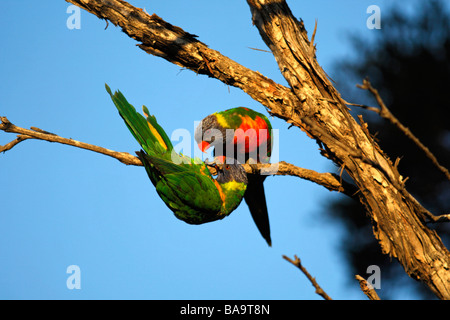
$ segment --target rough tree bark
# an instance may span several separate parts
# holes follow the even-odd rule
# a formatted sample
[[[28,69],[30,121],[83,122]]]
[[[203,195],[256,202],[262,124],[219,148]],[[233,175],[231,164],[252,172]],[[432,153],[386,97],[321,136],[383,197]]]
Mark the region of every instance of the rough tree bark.
[[[268,108],[269,113],[299,127],[320,145],[321,154],[346,170],[360,191],[358,195],[373,223],[373,231],[384,253],[396,258],[412,278],[422,281],[441,299],[450,299],[450,254],[437,234],[424,224],[425,217],[431,214],[409,194],[405,187],[405,180],[397,170],[397,162],[393,163],[372,138],[361,117],[359,123],[350,115],[348,107],[317,62],[313,42],[309,40],[303,23],[295,18],[284,0],[247,0],[252,14],[252,21],[259,31],[261,36],[272,52],[289,87],[282,86],[256,72],[242,66],[197,40],[195,36],[166,22],[154,14],[150,16],[145,12],[121,0],[66,0],[122,28],[125,33],[139,42],[139,47],[145,51],[200,74],[204,74],[241,89]]]

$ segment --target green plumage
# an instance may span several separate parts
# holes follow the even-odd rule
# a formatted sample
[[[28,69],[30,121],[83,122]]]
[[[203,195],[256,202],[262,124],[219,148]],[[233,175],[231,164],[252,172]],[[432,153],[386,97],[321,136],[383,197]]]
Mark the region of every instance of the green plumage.
[[[232,212],[240,203],[246,190],[247,178],[245,171],[241,165],[233,164],[219,171],[215,180],[205,164],[175,152],[172,143],[163,129],[157,122],[155,117],[150,114],[147,108],[143,105],[143,110],[146,118],[137,112],[120,91],[112,93],[109,87],[105,85],[107,90],[125,123],[130,131],[143,149],[137,153],[145,168],[150,179],[155,187],[158,194],[165,203],[174,213],[176,217],[190,224],[200,224],[224,218]]]
[[[252,160],[258,162],[269,163],[272,149],[272,127],[270,121],[266,116],[251,109],[243,107],[237,107],[212,114],[204,118],[196,129],[195,138],[201,150],[204,151],[211,146],[215,148],[214,153],[215,157],[219,158],[224,155],[228,157],[232,156],[242,163]],[[256,174],[248,174],[248,183],[244,198],[248,206],[253,219],[259,231],[268,244],[271,245],[270,226],[263,182],[267,176]],[[230,129],[234,130],[234,134],[229,136],[228,132]],[[211,130],[217,130],[214,136]],[[220,131],[220,136],[216,133]]]
[[[243,107],[238,107],[214,113],[221,115],[226,119],[228,124],[228,128],[235,129],[240,128],[244,121],[244,116],[247,116],[253,120],[257,120],[255,119],[260,118],[266,123],[262,125],[270,130],[272,129],[271,124],[269,120],[265,115],[258,112],[249,108]]]

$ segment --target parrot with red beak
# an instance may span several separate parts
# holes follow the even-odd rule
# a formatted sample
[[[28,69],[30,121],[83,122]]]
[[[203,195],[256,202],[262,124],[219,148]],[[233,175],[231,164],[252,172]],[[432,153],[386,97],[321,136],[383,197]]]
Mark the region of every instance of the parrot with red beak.
[[[144,167],[159,196],[178,219],[190,224],[201,224],[222,219],[226,217],[239,206],[246,190],[247,176],[243,167],[234,160],[218,169],[217,178],[213,177],[205,163],[196,161],[180,153],[175,152],[172,143],[163,128],[159,125],[154,116],[150,114],[148,108],[143,106],[144,116],[137,112],[120,91],[112,92],[109,86],[105,85],[106,89],[124,122],[142,149],[136,152]]]
[[[270,122],[266,116],[251,109],[243,107],[237,107],[209,115],[202,120],[195,130],[195,139],[202,153],[214,146],[213,154],[216,162],[220,163],[227,159],[236,159],[238,163],[268,163],[270,159],[272,148],[272,127]],[[247,188],[244,195],[244,199],[248,206],[253,219],[258,229],[270,247],[271,245],[270,226],[263,182],[267,176],[258,174],[251,174],[247,173],[248,181]]]

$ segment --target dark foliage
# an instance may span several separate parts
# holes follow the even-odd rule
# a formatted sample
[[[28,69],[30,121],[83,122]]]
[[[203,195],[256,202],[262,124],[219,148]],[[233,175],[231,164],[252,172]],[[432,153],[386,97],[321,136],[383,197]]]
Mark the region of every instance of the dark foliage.
[[[346,100],[355,103],[377,106],[368,92],[355,87],[363,78],[368,77],[373,86],[378,89],[390,111],[421,140],[434,154],[442,165],[449,169],[450,159],[450,93],[450,14],[442,1],[421,1],[412,13],[402,11],[400,7],[382,11],[382,29],[372,31],[377,33],[375,41],[368,43],[357,35],[351,38],[355,56],[336,64],[333,76],[338,88]],[[403,298],[399,292],[415,290],[422,298],[434,298],[429,291],[413,280],[409,279],[400,265],[381,253],[381,249],[372,234],[370,222],[360,204],[348,199],[342,199],[332,203],[326,212],[343,223],[347,231],[341,242],[342,249],[351,267],[350,277],[352,282],[355,274],[366,275],[367,266],[374,264],[380,266],[382,283],[380,294],[381,298]],[[364,120],[369,123],[369,129],[376,137],[381,147],[390,157],[393,162],[397,157],[401,158],[399,169],[402,175],[409,178],[406,184],[407,189],[429,210],[436,215],[450,212],[450,182],[446,178],[418,148],[395,127],[375,114],[353,107],[353,114],[363,114]],[[450,243],[450,225],[429,225],[436,230],[448,248]]]

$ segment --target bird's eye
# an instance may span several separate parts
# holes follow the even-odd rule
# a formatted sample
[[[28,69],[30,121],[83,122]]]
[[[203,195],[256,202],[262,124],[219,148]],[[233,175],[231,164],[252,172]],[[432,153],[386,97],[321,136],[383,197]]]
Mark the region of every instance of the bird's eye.
[[[226,171],[227,170],[231,169],[230,168],[230,167],[227,163],[225,166]]]

